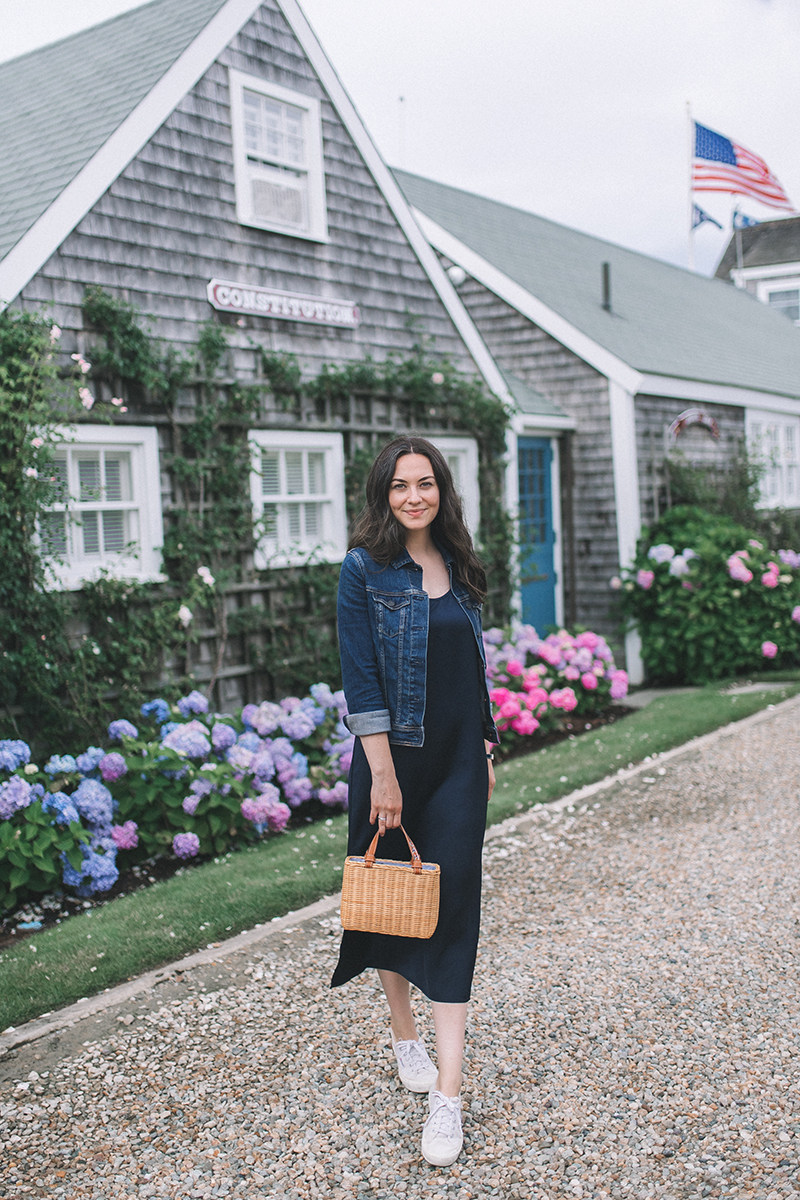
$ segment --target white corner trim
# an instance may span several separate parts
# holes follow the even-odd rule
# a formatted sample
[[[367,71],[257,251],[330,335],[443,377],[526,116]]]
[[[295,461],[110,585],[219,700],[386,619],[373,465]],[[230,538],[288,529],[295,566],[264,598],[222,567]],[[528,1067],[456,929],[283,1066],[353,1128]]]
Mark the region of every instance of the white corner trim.
[[[259,8],[261,0],[228,0],[128,116],[11,250],[0,265],[0,310],[13,300],[58,248],[75,227],[164,122],[180,101],[210,67],[228,43]]]
[[[757,266],[730,270],[730,276],[739,287],[744,286],[745,282],[752,280],[763,280],[780,278],[784,276],[790,276],[800,274],[800,261],[780,264]]]
[[[542,436],[552,432],[577,429],[577,422],[575,418],[566,414],[562,416],[538,414],[527,414],[516,408],[511,417],[511,424],[517,435],[524,436],[527,431],[535,431],[537,435]]]
[[[555,578],[555,610],[556,624],[563,628],[564,620],[563,554],[563,528],[561,503],[560,462],[560,438],[551,436],[551,506],[554,543],[553,553]]]
[[[641,532],[641,517],[636,440],[634,399],[632,394],[613,381],[609,381],[609,393],[613,471],[619,559],[620,566],[627,567],[634,561],[637,541]]]
[[[798,395],[794,397],[789,395],[720,384],[649,374],[642,374],[637,392],[643,395],[651,395],[744,407],[753,407],[789,413],[795,415],[800,413],[800,372],[798,378]]]
[[[430,279],[452,321],[491,391],[509,403],[514,403],[498,368],[467,311],[414,217],[406,199],[382,157],[337,74],[296,0],[278,0],[279,5],[299,42],[315,70],[332,103],[374,178],[388,205]]]
[[[640,373],[589,337],[531,293],[419,210],[412,210],[431,245],[460,266],[470,275],[607,378],[612,379],[632,393],[639,390]]]

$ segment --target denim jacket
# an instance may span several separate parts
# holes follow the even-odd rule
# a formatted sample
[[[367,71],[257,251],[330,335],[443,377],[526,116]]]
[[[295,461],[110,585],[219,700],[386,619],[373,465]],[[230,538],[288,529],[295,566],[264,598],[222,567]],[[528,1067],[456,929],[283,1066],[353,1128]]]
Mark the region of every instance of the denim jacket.
[[[422,589],[422,569],[404,549],[388,566],[378,565],[364,548],[355,548],[347,553],[341,569],[338,594],[338,628],[344,688],[350,714],[344,718],[347,727],[356,737],[387,731],[391,743],[421,747],[424,741],[429,597]],[[482,665],[483,699],[482,721],[485,740],[498,743],[499,737],[493,721],[485,675],[486,661],[481,634],[480,606],[453,573],[454,556],[444,547],[439,546],[448,569],[452,591],[471,623]]]

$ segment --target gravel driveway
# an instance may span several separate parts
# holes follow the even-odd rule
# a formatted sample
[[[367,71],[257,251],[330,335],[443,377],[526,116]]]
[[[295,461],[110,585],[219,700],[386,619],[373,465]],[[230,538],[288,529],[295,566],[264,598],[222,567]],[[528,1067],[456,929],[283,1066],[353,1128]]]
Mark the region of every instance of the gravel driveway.
[[[0,1099],[3,1197],[132,1197],[310,1197],[501,1198],[620,1197],[751,1197],[768,1200],[800,1195],[800,1098],[798,1094],[798,800],[800,792],[800,709],[790,701],[765,720],[675,759],[568,812],[541,812],[525,831],[510,832],[487,843],[484,928],[476,978],[465,1089],[465,1151],[452,1169],[429,1168],[417,1151],[426,1099],[405,1092],[394,1077],[379,992],[370,976],[331,993],[327,985],[338,945],[335,916],[315,920],[239,956],[77,1027],[82,1045],[34,1043],[7,1063]]]

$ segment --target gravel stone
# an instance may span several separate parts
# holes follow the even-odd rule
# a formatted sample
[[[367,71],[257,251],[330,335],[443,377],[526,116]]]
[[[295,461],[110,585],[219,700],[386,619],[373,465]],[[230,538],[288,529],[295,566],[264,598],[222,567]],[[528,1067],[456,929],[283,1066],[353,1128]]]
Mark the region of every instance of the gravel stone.
[[[800,795],[800,728],[794,706],[662,765],[570,810],[543,810],[487,842],[484,920],[471,1012],[464,1088],[465,1150],[452,1168],[429,1168],[418,1153],[426,1099],[405,1091],[395,1076],[380,988],[372,973],[332,993],[327,986],[339,943],[336,917],[315,919],[235,961],[218,962],[77,1028],[73,1041],[34,1043],[8,1060],[0,1088],[0,1171],[4,1196],[138,1200],[145,1197],[322,1200],[402,1196],[407,1200],[591,1200],[723,1197],[774,1200],[800,1197],[799,992],[800,889],[796,870]],[[434,1045],[426,1005],[419,1003],[421,1032]]]

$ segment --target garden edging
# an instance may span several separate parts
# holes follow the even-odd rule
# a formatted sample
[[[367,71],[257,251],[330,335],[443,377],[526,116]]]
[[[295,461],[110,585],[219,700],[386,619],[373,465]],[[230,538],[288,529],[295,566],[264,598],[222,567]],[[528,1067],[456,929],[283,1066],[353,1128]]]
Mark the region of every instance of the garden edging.
[[[95,997],[77,1002],[53,1014],[46,1014],[0,1035],[0,1057],[17,1047],[55,1033],[166,982],[176,974],[218,961],[233,953],[265,941],[288,929],[331,912],[340,905],[339,892],[243,933],[119,985]],[[526,831],[546,812],[559,812],[651,770],[656,762],[660,765],[713,744],[733,733],[771,719],[775,711],[800,707],[800,694],[663,752],[631,768],[620,768],[615,774],[571,792],[556,800],[536,805],[520,815],[507,818],[486,830],[486,840]]]

